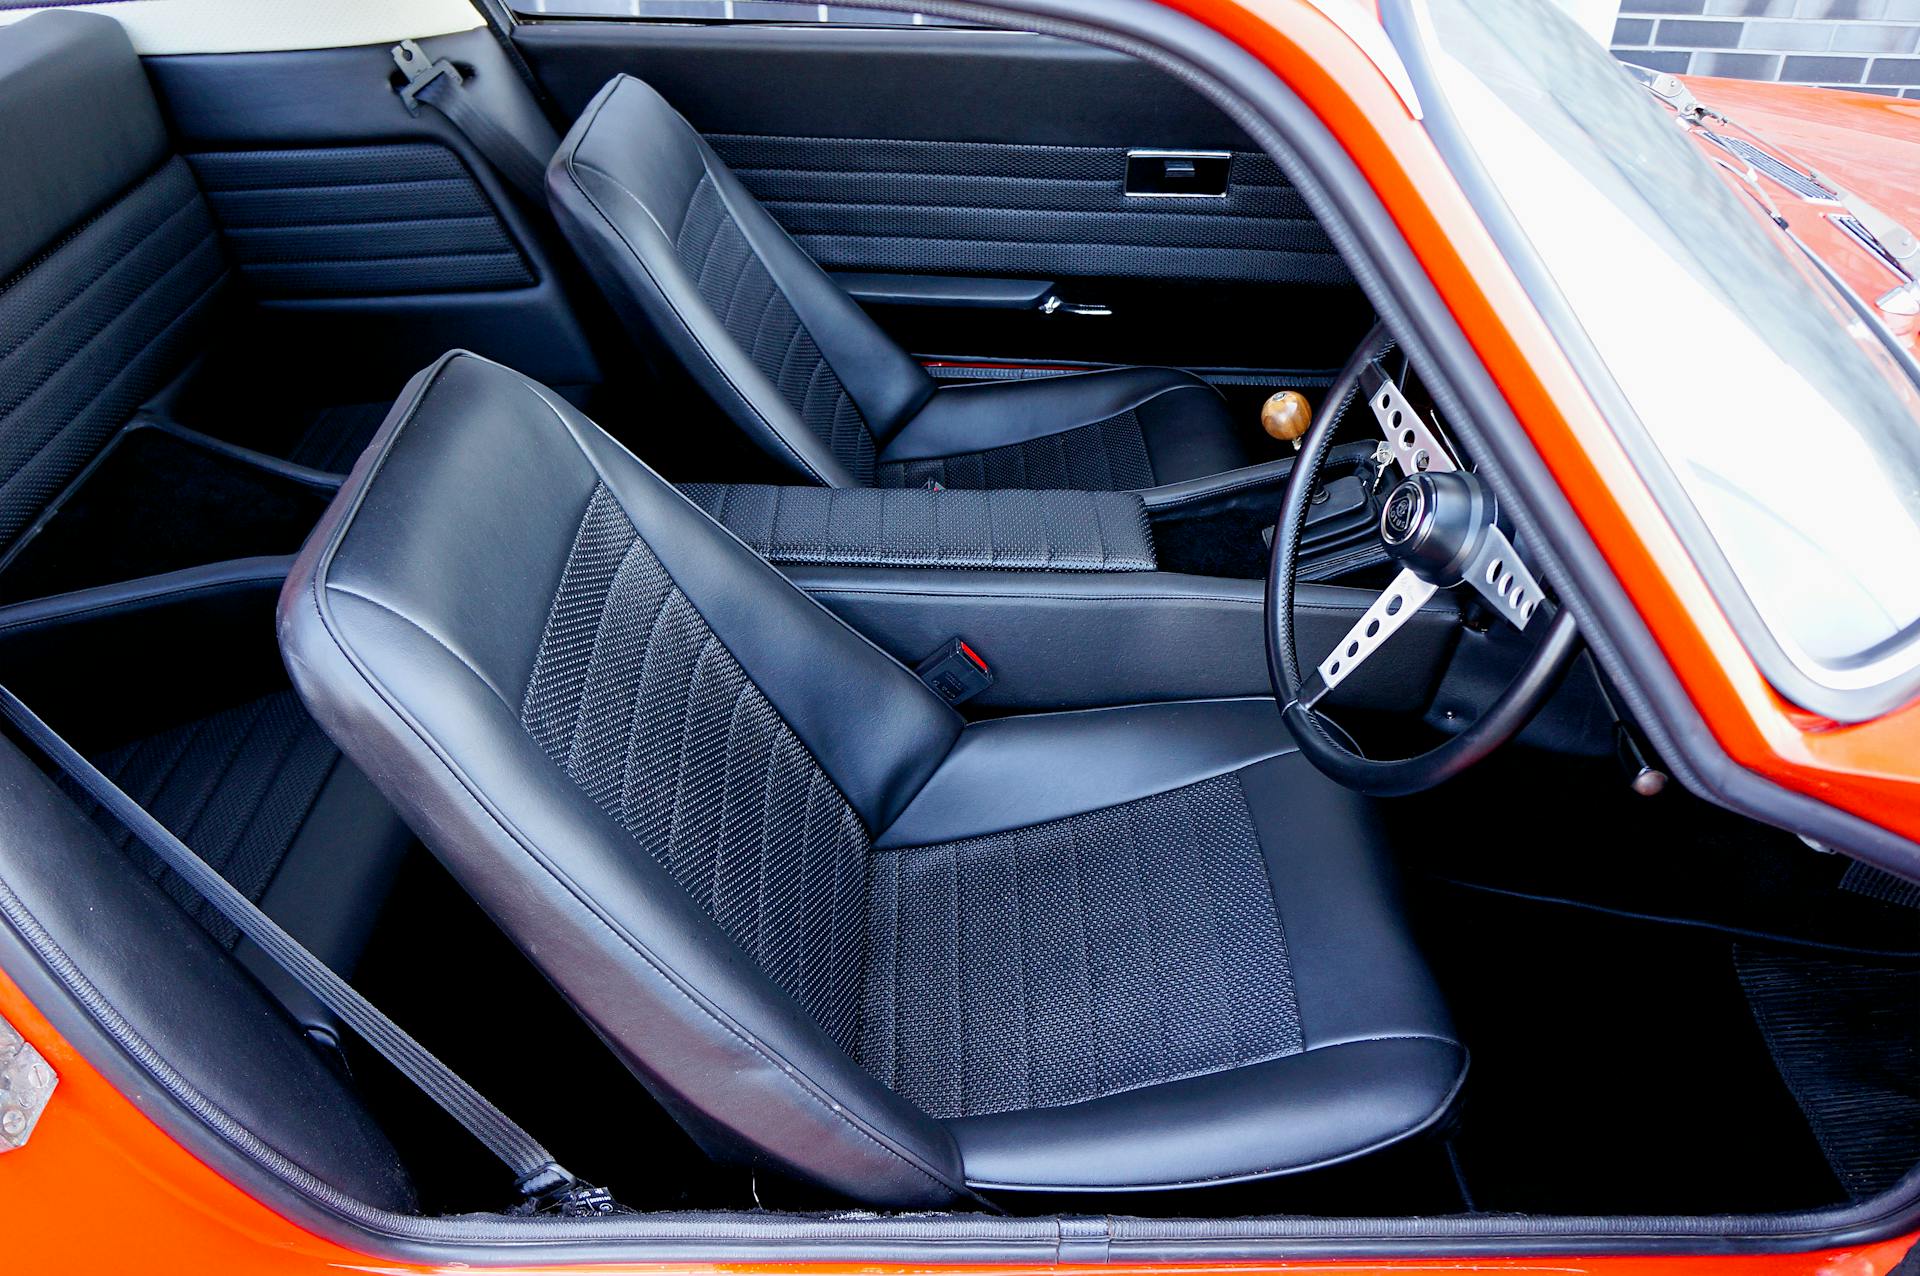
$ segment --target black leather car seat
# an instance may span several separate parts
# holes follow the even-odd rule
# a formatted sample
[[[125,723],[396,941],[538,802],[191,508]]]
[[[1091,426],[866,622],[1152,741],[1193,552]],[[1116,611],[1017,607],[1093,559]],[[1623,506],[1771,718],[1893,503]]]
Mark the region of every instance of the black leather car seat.
[[[1438,1122],[1463,1078],[1466,1057],[1400,917],[1367,804],[1322,779],[1293,751],[1270,699],[1211,701],[1006,718],[968,725],[907,670],[834,618],[556,395],[503,367],[457,352],[415,377],[302,554],[281,597],[281,648],[310,711],[401,807],[419,834],[667,1108],[716,1154],[767,1163],[877,1206],[942,1206],[972,1189],[1099,1191],[1187,1186],[1288,1173],[1361,1156]]]
[[[689,123],[645,83],[622,74],[601,89],[566,136],[548,169],[549,196],[559,224],[638,342],[663,351],[760,447],[805,481],[833,486],[1020,488],[1127,490],[1220,473],[1248,463],[1219,394],[1190,374],[1167,369],[1126,368],[1031,380],[940,387],[772,220]]]

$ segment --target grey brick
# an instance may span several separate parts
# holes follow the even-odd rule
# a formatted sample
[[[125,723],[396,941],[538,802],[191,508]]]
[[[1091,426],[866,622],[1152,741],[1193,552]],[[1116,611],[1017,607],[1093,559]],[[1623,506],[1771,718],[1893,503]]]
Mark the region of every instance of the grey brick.
[[[1909,22],[1920,21],[1920,0],[1886,0],[1884,11],[1879,15],[1891,21]]]
[[[1743,24],[1741,48],[1786,51],[1823,52],[1827,50],[1835,29],[1835,25],[1826,23],[1786,21],[1751,21]]]
[[[1822,19],[1875,19],[1884,15],[1891,0],[1796,0],[1795,13],[1799,17]]]
[[[1920,30],[1912,26],[1852,23],[1845,23],[1834,26],[1831,50],[1838,52],[1860,52],[1890,54],[1912,53],[1915,49]]]
[[[1738,22],[1679,19],[1663,19],[1658,26],[1656,41],[1659,45],[1696,49],[1705,48],[1733,48],[1738,46],[1743,24]]]
[[[1624,60],[1655,71],[1679,75],[1687,74],[1693,54],[1683,50],[1624,50]]]
[[[1705,13],[1712,16],[1775,17],[1790,17],[1798,0],[1707,0]]]
[[[1616,23],[1611,39],[1612,46],[1640,47],[1651,43],[1655,25],[1653,20],[1640,18],[1621,18]]]
[[[1688,72],[1693,75],[1758,80],[1778,80],[1783,58],[1777,54],[1711,51],[1701,51],[1694,55]]]
[[[1789,56],[1785,60],[1780,79],[1788,82],[1838,84],[1858,83],[1865,77],[1867,59],[1862,58],[1822,56]]]
[[[1920,85],[1920,58],[1876,58],[1865,78],[1866,83],[1880,85]]]
[[[1696,15],[1704,12],[1705,0],[1623,0],[1620,11],[1624,15]]]

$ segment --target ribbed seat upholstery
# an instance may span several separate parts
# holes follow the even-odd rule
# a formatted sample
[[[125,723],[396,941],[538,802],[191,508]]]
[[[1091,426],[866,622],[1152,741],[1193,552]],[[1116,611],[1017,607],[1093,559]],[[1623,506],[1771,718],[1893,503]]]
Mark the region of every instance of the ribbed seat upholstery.
[[[4,120],[6,179],[0,183],[0,552],[4,552],[99,452],[139,406],[204,348],[227,269],[208,207],[185,161],[173,154],[144,74],[118,24],[52,12],[10,28],[0,49],[0,119]]]
[[[558,222],[638,342],[663,354],[768,454],[803,481],[838,486],[1127,490],[1216,474],[1248,463],[1220,396],[1197,377],[1170,369],[1126,368],[1041,379],[941,387],[870,319],[758,204],[701,136],[652,89],[630,76],[617,76],[593,99],[562,143],[549,169],[549,196]]]
[[[1148,514],[1138,494],[1121,492],[996,490],[846,489],[748,485],[694,484],[681,487],[686,496],[772,563],[963,567],[1059,571],[1153,571],[1157,562]]]
[[[417,831],[649,1089],[714,1153],[778,1168],[867,1203],[904,1207],[946,1204],[972,1190],[1132,1190],[1282,1174],[1368,1153],[1438,1122],[1460,1082],[1466,1059],[1397,912],[1368,807],[1298,759],[1270,700],[1181,703],[964,722],[910,673],[828,614],[552,392],[476,356],[453,353],[414,379],[303,553],[281,599],[282,650],[312,713],[406,813]]]

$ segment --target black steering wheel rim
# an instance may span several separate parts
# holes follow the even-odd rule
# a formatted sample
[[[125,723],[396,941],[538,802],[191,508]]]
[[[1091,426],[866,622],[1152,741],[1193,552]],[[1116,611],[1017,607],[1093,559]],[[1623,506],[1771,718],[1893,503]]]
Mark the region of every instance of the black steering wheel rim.
[[[1333,382],[1325,401],[1330,406],[1309,429],[1290,476],[1273,540],[1265,594],[1267,661],[1271,682],[1284,719],[1303,753],[1316,768],[1343,786],[1371,796],[1397,796],[1423,791],[1445,782],[1489,755],[1519,731],[1553,692],[1581,645],[1571,614],[1563,609],[1552,615],[1546,634],[1512,682],[1489,709],[1452,739],[1412,758],[1389,760],[1368,759],[1341,742],[1318,711],[1301,703],[1302,680],[1295,641],[1294,602],[1300,544],[1312,494],[1341,419],[1358,394],[1366,369],[1394,345],[1383,324],[1373,327]]]

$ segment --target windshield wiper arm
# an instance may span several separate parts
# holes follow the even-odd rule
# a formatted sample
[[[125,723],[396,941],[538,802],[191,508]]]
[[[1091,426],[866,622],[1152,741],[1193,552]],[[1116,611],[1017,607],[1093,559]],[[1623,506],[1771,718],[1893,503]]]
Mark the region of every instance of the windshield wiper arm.
[[[1840,203],[1863,231],[1873,239],[1883,254],[1907,276],[1910,285],[1914,279],[1920,260],[1920,240],[1904,224],[1852,192],[1845,189],[1824,174],[1811,170],[1815,178],[1834,191],[1836,202]]]
[[[1687,123],[1698,124],[1708,119],[1725,121],[1725,117],[1703,105],[1677,77],[1632,63],[1622,63],[1623,68],[1657,98],[1672,108]]]

